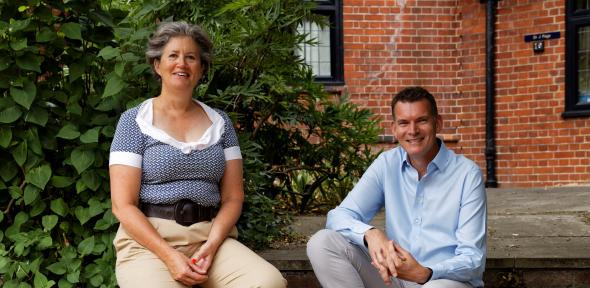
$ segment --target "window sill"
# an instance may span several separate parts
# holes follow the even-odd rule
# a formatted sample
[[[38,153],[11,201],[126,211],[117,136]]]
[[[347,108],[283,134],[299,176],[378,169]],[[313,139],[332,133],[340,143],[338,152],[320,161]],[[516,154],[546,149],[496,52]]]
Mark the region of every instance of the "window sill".
[[[566,119],[569,118],[588,117],[590,117],[590,109],[586,110],[574,110],[566,111],[562,113],[562,118]]]

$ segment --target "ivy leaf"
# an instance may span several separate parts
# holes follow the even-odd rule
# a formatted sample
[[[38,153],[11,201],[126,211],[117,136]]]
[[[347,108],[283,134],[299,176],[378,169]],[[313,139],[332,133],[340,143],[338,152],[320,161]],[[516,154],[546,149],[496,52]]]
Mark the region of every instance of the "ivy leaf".
[[[17,163],[18,165],[22,167],[26,160],[27,156],[27,143],[26,141],[22,141],[14,150],[13,153],[13,157]]]
[[[117,46],[117,48],[114,48],[110,46],[105,46],[98,54],[98,56],[101,57],[106,60],[109,60],[114,58],[120,56],[120,50]]]
[[[48,286],[49,283],[48,280],[45,275],[44,276],[41,272],[37,272],[35,273],[34,282],[34,287],[37,288],[37,287],[42,288],[51,287],[51,285]],[[52,280],[51,282],[53,282]]]
[[[76,126],[70,123],[68,123],[62,127],[56,136],[57,137],[70,140],[74,139],[80,136],[80,132],[78,130]]]
[[[31,209],[30,210],[30,215],[31,217],[35,217],[40,214],[44,212],[47,206],[46,202],[42,201],[35,201]]]
[[[12,106],[0,111],[0,123],[11,123],[17,120],[22,115],[22,111],[17,107],[16,106]]]
[[[50,204],[50,208],[52,211],[60,216],[65,217],[67,214],[69,209],[68,206],[63,199],[64,198],[59,198],[52,200]]]
[[[49,42],[56,39],[57,38],[57,34],[52,30],[47,27],[43,27],[37,32],[36,37],[36,41],[39,42]]]
[[[103,214],[103,218],[98,220],[95,225],[93,229],[100,230],[106,230],[113,226],[117,224],[118,222],[116,218],[112,213],[113,212],[109,209]]]
[[[86,131],[85,133],[80,136],[80,141],[83,143],[97,143],[98,141],[98,137],[101,127],[96,127]]]
[[[47,232],[53,229],[54,228],[58,221],[58,216],[56,215],[46,215],[42,217],[42,224],[46,232]]]
[[[26,48],[27,46],[27,38],[15,38],[10,41],[10,47],[15,51],[19,51]]]
[[[52,171],[50,165],[46,164],[45,164],[38,167],[32,169],[27,173],[25,178],[27,182],[32,184],[41,189],[44,189],[46,185],[50,179],[52,174]]]
[[[12,130],[8,128],[3,127],[1,128],[0,129],[0,146],[7,148],[9,145],[12,139]]]
[[[102,97],[108,97],[116,94],[120,92],[126,85],[126,83],[115,73],[111,73],[108,77],[106,86],[104,91]]]
[[[70,186],[74,181],[71,177],[61,176],[53,176],[51,179],[52,186],[56,187],[57,188],[64,188]]]
[[[85,66],[83,63],[74,63],[69,66],[70,78],[70,83],[74,82],[77,79],[84,73],[86,67]]]
[[[89,188],[93,191],[96,191],[100,186],[100,178],[95,171],[86,171],[84,173],[83,171],[81,178],[85,186]]]
[[[0,71],[2,71],[10,67],[11,63],[13,62],[11,57],[3,56],[4,57],[0,57]]]
[[[22,30],[28,27],[32,18],[28,18],[25,20],[17,20],[10,23],[9,31],[12,33]]]
[[[23,69],[36,72],[41,73],[40,66],[43,59],[41,56],[34,55],[28,54],[26,54],[22,56],[17,58],[16,61],[17,66],[18,66]]]
[[[26,79],[23,83],[23,90],[13,86],[10,89],[10,93],[14,101],[24,107],[28,110],[33,102],[35,98],[36,94],[36,87],[34,83]]]
[[[58,275],[62,275],[66,273],[66,269],[65,265],[61,262],[56,262],[46,267],[47,269],[53,273]]]
[[[89,200],[89,206],[87,211],[90,218],[91,218],[100,214],[103,213],[104,209],[102,207],[102,203],[96,199],[94,198],[93,198]]]
[[[79,206],[75,208],[74,213],[74,214],[79,221],[82,225],[86,223],[91,217],[88,214],[88,210],[80,206]]]
[[[91,237],[84,239],[78,246],[78,251],[82,256],[89,255],[93,250],[95,245],[95,241],[94,236],[91,236]]]
[[[79,175],[94,163],[95,159],[94,153],[91,151],[79,148],[77,148],[72,151],[71,156],[71,160],[72,164],[76,169],[78,173]]]
[[[64,33],[66,37],[71,38],[69,39],[83,40],[81,34],[81,28],[80,24],[72,22],[67,22],[69,23],[62,24],[60,30]]]
[[[40,126],[45,127],[46,124],[49,116],[47,110],[42,108],[37,107],[33,107],[26,115],[25,118],[25,122],[29,122],[32,123],[37,124]]]
[[[39,196],[41,190],[34,186],[30,185],[26,185],[24,192],[23,198],[25,205],[28,205],[34,202]]]
[[[44,236],[43,236],[36,246],[37,250],[43,250],[49,248],[53,243],[53,242],[52,238],[48,235]]]

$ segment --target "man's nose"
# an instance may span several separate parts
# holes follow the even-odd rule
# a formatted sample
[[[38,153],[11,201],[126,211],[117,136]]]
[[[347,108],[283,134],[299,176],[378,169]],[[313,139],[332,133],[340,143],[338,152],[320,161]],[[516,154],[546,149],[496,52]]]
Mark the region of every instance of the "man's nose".
[[[410,124],[410,133],[418,133],[419,129],[418,125],[416,123],[412,122]]]

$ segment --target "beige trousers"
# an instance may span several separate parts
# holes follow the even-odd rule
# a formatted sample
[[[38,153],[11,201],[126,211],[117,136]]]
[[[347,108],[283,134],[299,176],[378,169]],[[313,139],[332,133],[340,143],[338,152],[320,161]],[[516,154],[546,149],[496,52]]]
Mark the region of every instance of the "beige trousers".
[[[277,288],[286,286],[286,281],[276,268],[234,238],[238,236],[235,227],[229,236],[219,248],[209,271],[209,280],[199,286],[205,288],[230,287],[242,288],[247,287]],[[121,288],[141,287],[146,288],[186,288],[187,286],[174,280],[169,273],[167,267],[157,256],[130,237],[124,229],[120,226],[113,243],[117,252],[116,275],[118,283]],[[150,217],[148,219],[160,234],[170,245],[190,258],[194,256],[199,248],[207,239],[211,226],[209,221],[196,223],[188,227],[180,225],[171,220]]]

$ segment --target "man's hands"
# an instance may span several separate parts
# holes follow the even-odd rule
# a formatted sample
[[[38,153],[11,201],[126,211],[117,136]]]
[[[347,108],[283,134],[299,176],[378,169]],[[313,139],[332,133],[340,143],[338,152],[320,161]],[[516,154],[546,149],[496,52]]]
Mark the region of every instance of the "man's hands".
[[[392,240],[388,239],[384,232],[378,229],[370,229],[365,234],[365,240],[367,243],[373,266],[378,270],[381,277],[387,285],[391,283],[390,277],[396,277],[401,279],[418,283],[424,283],[430,278],[431,270],[419,264],[411,254]]]

